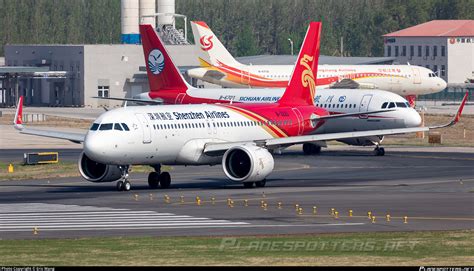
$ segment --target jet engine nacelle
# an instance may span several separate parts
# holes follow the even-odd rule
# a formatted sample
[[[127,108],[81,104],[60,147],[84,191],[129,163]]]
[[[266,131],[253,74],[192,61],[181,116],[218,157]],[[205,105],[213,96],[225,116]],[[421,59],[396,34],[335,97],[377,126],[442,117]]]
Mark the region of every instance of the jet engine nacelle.
[[[96,162],[91,159],[83,152],[80,157],[78,162],[78,166],[80,173],[85,180],[92,182],[112,182],[117,180],[121,178],[121,170],[115,165],[108,165]]]
[[[226,151],[222,159],[223,170],[227,177],[233,181],[240,182],[256,182],[264,180],[272,171],[274,167],[274,161],[272,156],[268,150],[254,145],[242,145],[233,147]]]

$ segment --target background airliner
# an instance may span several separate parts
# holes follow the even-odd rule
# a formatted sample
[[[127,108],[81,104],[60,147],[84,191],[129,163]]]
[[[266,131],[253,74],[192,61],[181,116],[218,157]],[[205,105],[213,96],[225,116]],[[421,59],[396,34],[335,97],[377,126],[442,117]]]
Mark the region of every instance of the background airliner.
[[[148,183],[151,188],[170,186],[171,178],[169,173],[161,171],[161,164],[176,165],[212,165],[221,163],[225,174],[231,181],[243,183],[244,187],[264,186],[266,178],[274,169],[274,159],[269,151],[289,145],[328,140],[338,140],[423,131],[427,131],[431,128],[421,127],[358,131],[349,130],[342,132],[314,134],[314,131],[335,119],[353,116],[352,114],[329,115],[326,109],[314,105],[316,91],[315,82],[319,53],[321,23],[312,22],[309,27],[292,76],[284,94],[277,103],[257,104],[212,104],[136,106],[113,109],[104,113],[96,119],[87,134],[80,134],[28,129],[23,126],[21,118],[23,97],[20,98],[14,122],[16,128],[25,134],[60,138],[83,143],[84,149],[78,164],[81,175],[87,180],[93,182],[104,182],[117,181],[118,190],[130,190],[131,186],[128,177],[130,165],[149,165],[156,170],[149,174]],[[151,25],[141,25],[140,29],[147,63],[147,71],[150,81],[159,88],[177,89],[186,88],[186,84]],[[459,119],[466,96],[455,119],[449,124],[439,127],[444,127],[455,124]],[[396,108],[411,114],[418,114],[412,108]],[[381,113],[394,109],[384,109]]]
[[[204,21],[191,22],[197,53],[202,68],[189,69],[186,74],[191,77],[215,84],[227,87],[278,87],[283,88],[287,86],[293,67],[292,65],[245,65],[235,60]],[[416,96],[426,94],[436,93],[446,88],[447,83],[430,70],[423,67],[407,65],[320,65],[318,69],[318,76],[317,85],[318,89],[332,87],[343,79],[351,80],[358,83],[353,87],[366,88],[377,88],[393,92],[407,98],[412,106],[414,105]]]

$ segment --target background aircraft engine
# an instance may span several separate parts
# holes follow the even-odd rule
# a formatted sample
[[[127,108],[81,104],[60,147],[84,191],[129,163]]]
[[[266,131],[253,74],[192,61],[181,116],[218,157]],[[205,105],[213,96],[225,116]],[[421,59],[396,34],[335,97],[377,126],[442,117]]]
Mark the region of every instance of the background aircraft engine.
[[[272,155],[267,151],[269,150],[253,145],[243,145],[239,146],[233,147],[226,151],[223,157],[222,164],[224,172],[229,179],[238,182],[256,182],[264,180],[272,171],[274,167],[274,161]]]
[[[112,165],[108,165],[99,163],[92,160],[83,153],[82,153],[80,157],[78,162],[78,166],[80,173],[87,181],[94,182],[112,182],[117,180],[121,178],[121,172],[118,166]]]

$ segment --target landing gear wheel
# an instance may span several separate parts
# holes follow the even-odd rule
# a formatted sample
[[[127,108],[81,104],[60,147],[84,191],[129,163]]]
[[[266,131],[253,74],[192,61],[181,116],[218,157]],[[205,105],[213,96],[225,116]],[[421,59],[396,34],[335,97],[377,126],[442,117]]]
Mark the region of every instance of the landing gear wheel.
[[[243,183],[244,187],[245,188],[253,188],[254,183],[252,182],[245,182]]]
[[[320,146],[309,143],[304,143],[303,146],[303,151],[305,155],[312,155],[319,154],[321,152],[321,148]]]
[[[120,180],[116,183],[116,187],[118,191],[123,191],[124,187],[124,182],[121,180]]]
[[[169,173],[168,172],[164,172],[159,175],[159,181],[161,188],[169,188],[171,183],[171,178]]]
[[[150,172],[148,176],[148,183],[150,188],[155,189],[159,187],[159,180],[160,176],[159,173],[155,172]]]
[[[265,187],[266,183],[266,180],[262,180],[262,181],[255,182],[256,187]]]
[[[383,156],[385,155],[385,151],[383,147],[376,147],[374,150],[374,154],[377,156]]]
[[[126,179],[123,183],[123,191],[130,191],[131,187],[131,183],[127,180]]]

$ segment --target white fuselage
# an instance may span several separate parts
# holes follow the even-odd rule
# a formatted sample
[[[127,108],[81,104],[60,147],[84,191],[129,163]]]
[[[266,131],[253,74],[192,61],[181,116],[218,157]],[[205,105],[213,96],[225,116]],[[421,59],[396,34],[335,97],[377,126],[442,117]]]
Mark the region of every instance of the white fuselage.
[[[84,151],[89,157],[98,162],[117,165],[130,164],[215,164],[220,163],[220,158],[212,157],[204,155],[203,149],[206,142],[250,142],[261,139],[267,139],[276,136],[267,130],[264,125],[253,122],[246,116],[224,105],[214,104],[191,104],[185,105],[132,106],[110,110],[102,114],[93,122],[99,125],[121,123],[126,123],[130,131],[122,131],[112,129],[89,131],[84,141]],[[382,91],[366,90],[341,90],[334,89],[317,92],[316,104],[332,113],[345,113],[357,111],[363,112],[381,110],[383,103],[399,103],[396,111],[380,113],[365,117],[354,117],[326,120],[325,124],[315,129],[313,133],[323,133],[380,129],[415,127],[421,125],[421,118],[415,110],[407,106],[407,101],[398,95]]]
[[[317,74],[317,89],[326,88],[344,79],[351,79],[359,83],[361,88],[374,88],[386,90],[404,96],[429,94],[441,91],[446,88],[446,82],[442,79],[438,77],[430,70],[423,67],[407,65],[320,65]],[[228,76],[220,77],[206,76],[211,68],[197,68],[188,70],[187,74],[191,77],[212,83],[227,87],[240,88],[244,86],[249,87],[285,87],[290,77],[294,67],[293,65],[244,65],[239,63],[231,69],[227,67],[216,67],[220,71]]]

